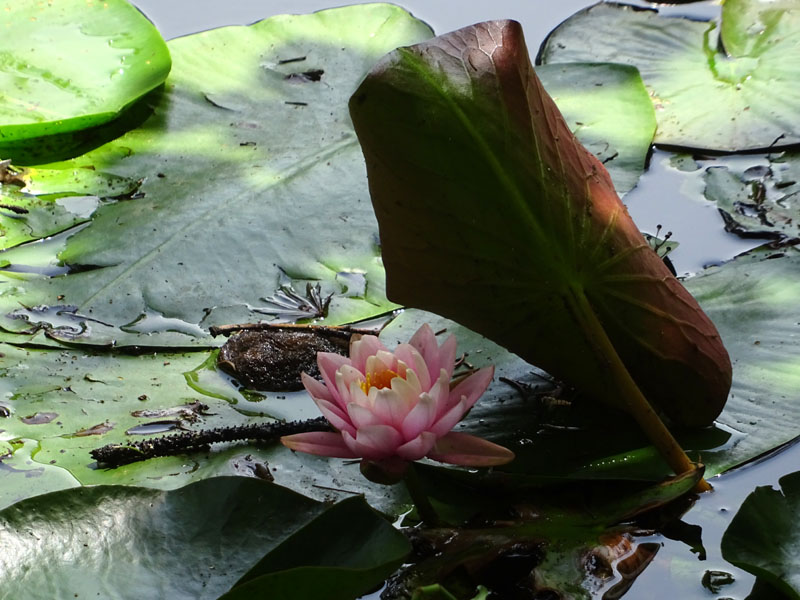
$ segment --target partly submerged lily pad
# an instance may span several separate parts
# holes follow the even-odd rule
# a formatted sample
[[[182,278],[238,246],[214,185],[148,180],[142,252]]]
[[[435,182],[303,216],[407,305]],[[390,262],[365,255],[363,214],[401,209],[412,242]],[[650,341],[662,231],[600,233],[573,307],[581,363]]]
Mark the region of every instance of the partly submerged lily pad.
[[[0,15],[0,26],[3,32],[0,43],[0,156],[8,158],[8,147],[22,148],[24,143],[38,144],[37,138],[71,132],[100,125],[113,119],[132,102],[163,83],[170,69],[170,54],[158,31],[135,7],[125,0],[59,0],[55,2],[40,2],[36,0],[19,0],[7,3]]]
[[[800,471],[783,476],[779,481],[780,491],[768,486],[759,487],[747,497],[722,537],[722,553],[726,560],[766,581],[789,598],[800,600],[800,564],[797,559],[800,548]]]
[[[773,238],[780,241],[800,241],[800,155],[792,153],[769,156],[769,161],[754,159],[752,165],[748,165],[747,159],[739,158],[730,166],[708,167],[705,174],[705,195],[707,199],[716,202],[725,222],[725,229],[743,237]],[[745,166],[737,168],[736,164]]]
[[[761,0],[736,0],[725,3],[722,14],[721,43],[730,55],[718,47],[720,32],[715,23],[662,17],[655,11],[615,3],[600,3],[577,13],[553,31],[541,49],[539,58],[544,64],[595,61],[626,64],[637,67],[653,99],[658,123],[655,143],[730,151],[780,146],[800,142],[800,17],[796,2],[765,2]]]

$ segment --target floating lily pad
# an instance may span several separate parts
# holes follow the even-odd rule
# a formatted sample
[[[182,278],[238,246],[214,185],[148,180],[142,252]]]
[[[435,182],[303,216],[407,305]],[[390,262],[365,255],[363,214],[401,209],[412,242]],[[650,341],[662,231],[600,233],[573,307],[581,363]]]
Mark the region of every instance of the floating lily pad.
[[[717,203],[724,220],[726,230],[744,237],[772,238],[782,241],[800,240],[800,155],[790,153],[771,157],[768,163],[761,161],[749,167],[739,168],[732,166],[709,167],[704,175],[706,184],[705,193],[706,198]],[[747,164],[739,158],[738,164]]]
[[[766,581],[789,598],[800,599],[800,565],[796,559],[800,549],[800,471],[784,476],[779,481],[780,491],[768,486],[759,487],[747,497],[722,537],[722,554],[726,560]]]
[[[655,114],[647,92],[636,68],[613,64],[571,64],[541,65],[535,69],[545,89],[553,98],[571,130],[585,147],[596,156],[609,172],[618,193],[623,194],[635,186],[643,170],[656,127]]]
[[[380,515],[368,507],[362,497],[351,497],[333,506],[270,552],[251,568],[221,600],[248,599],[256,597],[272,597],[290,600],[305,600],[311,598],[325,598],[331,600],[350,600],[372,590],[397,569],[411,550],[411,545],[405,536]]]
[[[20,0],[5,5],[0,18],[3,35],[0,41],[0,132],[0,155],[8,155],[7,144],[19,150],[21,142],[93,127],[110,121],[135,100],[163,83],[170,69],[170,55],[158,31],[137,9],[125,0],[39,2],[35,0]]]
[[[360,150],[347,113],[347,100],[363,75],[385,51],[431,36],[430,28],[398,7],[374,3],[298,16],[279,16],[245,27],[227,27],[170,41],[174,67],[154,115],[139,128],[89,154],[53,167],[70,173],[88,171],[142,183],[133,199],[101,205],[87,228],[69,232],[48,261],[61,269],[14,280],[0,301],[3,316],[23,306],[69,305],[94,321],[74,319],[84,330],[66,342],[104,345],[218,346],[205,332],[210,325],[276,318],[274,296],[289,284],[301,294],[307,283],[320,284],[322,297],[334,294],[326,316],[329,323],[345,322],[378,314],[395,307],[385,299],[382,267],[377,246],[377,227],[369,201]],[[22,249],[0,256],[20,271],[43,272]],[[30,330],[30,322],[4,318],[3,327],[15,332]],[[53,323],[40,313],[41,327],[53,329]],[[42,179],[41,170],[30,175],[32,186]],[[353,274],[360,277],[360,289],[355,289]]]
[[[316,571],[303,565],[328,564],[327,572],[342,582],[343,598],[353,598],[381,581],[408,552],[408,541],[357,497],[335,506],[320,503],[270,483],[242,477],[224,477],[199,482],[170,492],[126,486],[101,486],[68,490],[39,496],[0,511],[0,526],[6,546],[0,558],[0,584],[5,594],[17,597],[80,597],[216,599],[265,556],[272,564],[272,581],[292,580],[300,572]],[[356,544],[370,552],[368,556],[333,551],[342,549],[335,544],[320,545],[313,561],[295,550],[298,543],[330,522],[345,528],[337,540],[343,545]],[[330,596],[320,587],[325,582],[312,578],[303,582],[311,588],[284,588],[280,598],[291,600]],[[359,578],[343,585],[344,577]]]
[[[715,23],[662,17],[655,11],[620,4],[600,3],[577,13],[552,32],[540,51],[540,61],[546,64],[594,61],[626,64],[637,67],[653,99],[658,125],[655,143],[730,151],[780,146],[800,142],[800,20],[795,2],[765,2],[761,0],[737,0],[725,3],[722,15],[721,44],[730,54],[719,48],[720,32]]]

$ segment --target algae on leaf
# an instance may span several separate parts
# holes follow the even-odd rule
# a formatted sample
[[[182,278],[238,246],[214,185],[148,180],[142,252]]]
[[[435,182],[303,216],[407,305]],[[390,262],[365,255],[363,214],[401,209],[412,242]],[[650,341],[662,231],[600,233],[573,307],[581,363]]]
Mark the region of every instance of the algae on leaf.
[[[728,151],[736,151],[796,144],[800,141],[800,26],[800,10],[794,1],[730,0],[723,4],[721,28],[714,23],[662,17],[655,11],[617,3],[599,3],[573,15],[552,32],[540,50],[539,60],[546,64],[594,61],[626,64],[637,67],[652,97],[658,122],[655,143]]]

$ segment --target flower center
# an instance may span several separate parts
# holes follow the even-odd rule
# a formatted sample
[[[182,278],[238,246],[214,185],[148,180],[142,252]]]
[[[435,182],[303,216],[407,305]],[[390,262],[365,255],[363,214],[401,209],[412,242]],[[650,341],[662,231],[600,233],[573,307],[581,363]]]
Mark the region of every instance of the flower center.
[[[372,387],[381,389],[390,387],[392,379],[399,376],[399,374],[393,371],[387,369],[379,372],[367,372],[365,380],[361,384],[362,390],[367,394]]]

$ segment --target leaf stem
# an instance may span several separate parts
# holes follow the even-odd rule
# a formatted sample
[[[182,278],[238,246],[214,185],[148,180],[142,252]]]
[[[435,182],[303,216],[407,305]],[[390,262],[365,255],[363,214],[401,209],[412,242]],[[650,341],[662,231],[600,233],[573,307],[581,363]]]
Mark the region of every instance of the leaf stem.
[[[595,351],[608,368],[616,389],[620,395],[625,407],[676,475],[691,472],[696,468],[640,390],[622,361],[582,289],[573,289],[572,299],[576,302],[575,310],[576,316],[589,336],[589,340]],[[695,488],[699,492],[709,491],[713,489],[704,479],[700,479]]]
[[[404,477],[404,482],[414,504],[421,520],[427,527],[437,527],[439,523],[439,518],[427,495],[424,491],[413,462],[409,464]]]

